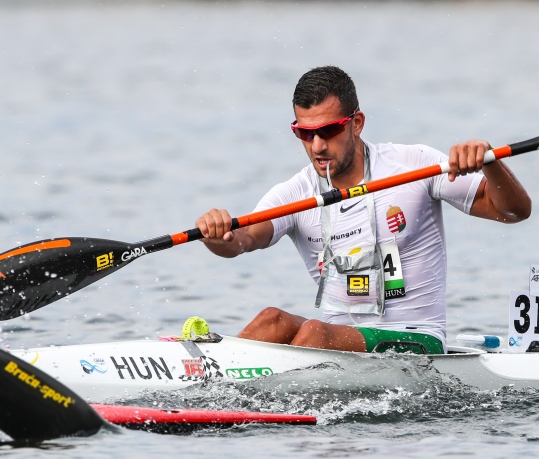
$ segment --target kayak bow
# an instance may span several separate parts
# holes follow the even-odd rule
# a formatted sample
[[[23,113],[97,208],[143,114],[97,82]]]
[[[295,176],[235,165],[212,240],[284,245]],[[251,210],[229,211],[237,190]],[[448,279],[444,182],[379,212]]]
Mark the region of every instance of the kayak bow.
[[[188,433],[194,430],[207,427],[219,428],[242,424],[259,423],[270,424],[283,423],[297,425],[316,424],[316,417],[304,415],[206,410],[164,410],[140,407],[105,405],[90,405],[82,398],[57,380],[38,368],[12,354],[0,349],[0,429],[16,441],[33,442],[68,436],[90,436],[98,432],[108,422],[132,429],[164,434]]]

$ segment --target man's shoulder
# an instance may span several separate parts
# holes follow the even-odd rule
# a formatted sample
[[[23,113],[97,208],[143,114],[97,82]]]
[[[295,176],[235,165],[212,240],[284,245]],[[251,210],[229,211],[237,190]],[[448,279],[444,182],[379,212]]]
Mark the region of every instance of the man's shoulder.
[[[368,142],[365,142],[369,147],[370,150],[374,150],[377,154],[411,154],[419,152],[427,153],[436,152],[441,153],[435,149],[427,145],[423,144],[402,144],[389,142],[387,143],[378,143],[376,144]]]
[[[386,161],[391,161],[416,168],[434,164],[447,160],[447,156],[441,152],[429,146],[422,144],[407,144],[385,143],[374,144],[366,143],[374,156]]]
[[[318,176],[312,164],[309,164],[303,168],[298,172],[286,181],[282,183],[277,185],[277,186],[286,184],[299,187],[305,189],[311,190],[318,187]]]
[[[311,164],[302,169],[289,179],[283,182],[277,184],[272,187],[268,194],[278,197],[286,202],[299,200],[306,197],[310,197],[318,193],[318,182],[316,172]]]

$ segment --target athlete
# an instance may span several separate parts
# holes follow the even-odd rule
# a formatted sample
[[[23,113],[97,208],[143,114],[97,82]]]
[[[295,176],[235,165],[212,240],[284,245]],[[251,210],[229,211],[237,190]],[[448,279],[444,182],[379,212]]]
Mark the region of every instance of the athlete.
[[[205,237],[202,241],[211,252],[223,257],[234,257],[242,253],[269,247],[286,234],[291,238],[311,275],[319,286],[315,304],[323,310],[323,321],[307,319],[273,307],[265,309],[237,335],[247,339],[309,347],[350,351],[381,351],[391,346],[400,351],[445,353],[445,321],[446,253],[441,204],[442,199],[467,214],[506,223],[515,223],[527,218],[531,212],[531,199],[506,164],[499,160],[483,166],[484,155],[492,146],[485,140],[472,140],[453,146],[448,157],[439,151],[424,145],[372,144],[361,138],[366,117],[359,107],[354,83],[347,74],[337,67],[328,66],[312,69],[301,77],[295,89],[293,103],[296,120],[292,124],[292,131],[301,140],[311,163],[289,180],[272,188],[256,206],[255,212],[314,196],[333,188],[349,188],[363,183],[446,161],[451,165],[448,174],[357,197],[326,207],[318,208],[232,231],[230,214],[225,210],[212,209],[197,219],[196,224]]]

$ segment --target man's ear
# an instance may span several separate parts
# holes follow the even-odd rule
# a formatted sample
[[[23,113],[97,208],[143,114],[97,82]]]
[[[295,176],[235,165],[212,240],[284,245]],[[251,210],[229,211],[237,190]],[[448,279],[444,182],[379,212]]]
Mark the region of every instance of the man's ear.
[[[363,112],[359,111],[357,112],[356,112],[352,121],[353,122],[354,136],[359,136],[361,133],[364,127],[365,121],[365,116]]]

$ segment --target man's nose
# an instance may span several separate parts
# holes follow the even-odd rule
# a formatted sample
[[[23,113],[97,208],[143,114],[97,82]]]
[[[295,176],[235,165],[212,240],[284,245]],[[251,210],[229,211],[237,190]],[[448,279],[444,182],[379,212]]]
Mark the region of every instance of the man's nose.
[[[311,149],[314,154],[318,154],[326,150],[327,148],[327,142],[323,139],[317,134],[315,134],[312,142]]]

